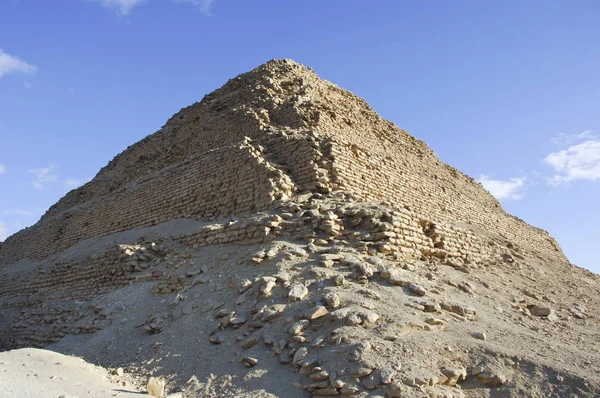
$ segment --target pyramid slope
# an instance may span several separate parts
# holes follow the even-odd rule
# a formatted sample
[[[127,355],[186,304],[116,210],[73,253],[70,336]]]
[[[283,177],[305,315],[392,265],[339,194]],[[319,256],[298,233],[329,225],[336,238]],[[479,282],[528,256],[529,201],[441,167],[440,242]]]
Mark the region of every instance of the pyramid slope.
[[[426,145],[377,115],[365,101],[348,91],[318,77],[313,70],[290,60],[272,60],[227,82],[223,87],[205,96],[202,101],[185,108],[173,116],[160,130],[128,148],[100,171],[94,180],[70,194],[50,210],[47,216],[60,212],[83,200],[102,195],[144,175],[218,148],[240,142],[244,137],[257,138],[270,131],[286,130],[313,131],[343,135],[350,134],[354,137],[367,137],[364,141],[379,144],[389,142],[397,143],[407,151],[432,153]]]
[[[377,115],[362,99],[318,77],[311,69],[289,60],[273,60],[233,79],[198,103],[184,109],[171,118],[162,129],[130,147],[110,162],[92,181],[68,194],[50,209],[36,225],[9,238],[0,248],[0,266],[26,258],[41,259],[86,239],[184,217],[207,219],[267,209],[274,202],[302,192],[329,192],[343,190],[364,201],[382,201],[411,210],[424,216],[418,223],[427,224],[427,220],[482,229],[519,243],[546,256],[554,256],[568,262],[556,242],[546,233],[504,213],[499,203],[474,180],[440,161],[426,145]]]

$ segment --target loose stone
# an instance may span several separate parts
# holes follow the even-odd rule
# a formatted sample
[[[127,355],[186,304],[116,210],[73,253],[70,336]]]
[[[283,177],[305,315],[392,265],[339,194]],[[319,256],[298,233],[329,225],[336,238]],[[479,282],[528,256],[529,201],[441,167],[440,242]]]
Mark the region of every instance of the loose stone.
[[[289,301],[293,302],[302,300],[306,297],[308,293],[308,289],[303,285],[299,284],[294,284],[290,289],[288,296]]]
[[[322,317],[328,314],[329,312],[326,307],[322,306],[317,306],[305,312],[304,317],[311,320],[317,319]]]

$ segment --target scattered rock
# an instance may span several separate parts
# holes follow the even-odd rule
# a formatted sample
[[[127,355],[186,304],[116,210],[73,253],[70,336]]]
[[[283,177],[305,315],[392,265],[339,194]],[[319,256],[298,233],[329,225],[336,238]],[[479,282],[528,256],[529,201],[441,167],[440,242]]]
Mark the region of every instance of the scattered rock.
[[[209,341],[214,344],[220,344],[224,342],[224,340],[221,335],[214,334],[210,336],[209,337]]]
[[[262,312],[261,319],[263,322],[266,321],[272,321],[282,313],[285,309],[285,305],[283,304],[276,304],[264,309]]]
[[[381,381],[381,383],[386,385],[392,383],[396,373],[394,370],[388,369],[382,369],[380,373]]]
[[[336,388],[330,387],[325,387],[327,388],[317,389],[312,391],[312,395],[315,396],[338,396],[339,394],[338,390]]]
[[[119,377],[123,377],[124,373],[124,371],[122,367],[118,367],[118,368],[112,370],[111,373],[111,374],[115,375]]]
[[[325,295],[324,300],[327,307],[327,308],[332,309],[338,308],[341,304],[341,300],[339,296],[337,294],[333,293],[329,293]]]
[[[442,303],[441,307],[446,310],[462,316],[469,320],[475,320],[477,312],[475,308],[469,306],[453,303]]]
[[[426,318],[425,322],[430,325],[445,325],[446,322],[444,320],[437,318],[430,317],[432,318]]]
[[[443,384],[454,386],[457,382],[466,380],[467,375],[467,371],[463,368],[454,367],[450,368],[442,368],[441,373],[446,377],[446,381]]]
[[[310,374],[310,379],[319,381],[323,380],[327,380],[329,378],[329,374],[327,371],[323,370]]]
[[[350,396],[358,394],[360,391],[360,390],[357,386],[351,385],[343,385],[345,386],[341,387],[339,393],[343,396]]]
[[[362,319],[363,323],[374,324],[379,320],[380,316],[375,312],[370,310],[366,310],[359,313],[359,317]]]
[[[308,349],[305,347],[300,347],[295,353],[293,357],[293,363],[296,364],[298,363],[307,357],[308,353]]]
[[[477,380],[481,383],[491,387],[497,387],[506,384],[508,381],[506,377],[502,374],[498,374],[487,371],[482,373],[477,376]]]
[[[553,311],[551,308],[547,307],[543,307],[535,305],[530,305],[526,307],[529,311],[531,315],[541,317],[545,317],[551,314]]]
[[[311,309],[310,309],[304,313],[304,318],[311,320],[317,319],[324,316],[328,314],[329,312],[326,307],[322,306],[317,306]]]
[[[288,330],[289,334],[296,335],[300,334],[303,330],[305,328],[309,325],[309,321],[305,319],[304,319],[294,323]]]
[[[360,366],[351,370],[350,375],[353,377],[360,378],[368,376],[374,371],[368,367]]]
[[[245,349],[248,349],[252,347],[257,344],[260,340],[260,337],[258,336],[252,336],[245,340],[241,343],[241,347]]]
[[[368,390],[374,390],[380,386],[381,382],[380,378],[377,373],[378,372],[372,372],[369,376],[362,379],[362,385]]]
[[[423,311],[426,312],[441,312],[441,307],[438,303],[432,302],[424,302],[420,303],[423,305]]]
[[[359,325],[361,324],[363,320],[357,313],[353,312],[351,313],[349,313],[346,318],[346,324],[350,326]]]
[[[295,284],[291,286],[288,296],[289,301],[293,302],[303,300],[308,294],[308,289],[303,285],[299,284]]]
[[[343,286],[345,283],[345,279],[344,275],[340,274],[336,274],[333,279],[335,287],[336,286]]]
[[[253,357],[245,356],[244,356],[241,361],[243,365],[249,368],[252,367],[256,366],[258,363],[258,359]]]
[[[165,381],[156,377],[150,377],[147,384],[147,391],[149,395],[154,397],[161,398],[164,396],[165,385]]]
[[[410,283],[408,286],[408,289],[414,294],[419,296],[423,296],[427,294],[427,292],[423,287],[419,285],[414,283]]]

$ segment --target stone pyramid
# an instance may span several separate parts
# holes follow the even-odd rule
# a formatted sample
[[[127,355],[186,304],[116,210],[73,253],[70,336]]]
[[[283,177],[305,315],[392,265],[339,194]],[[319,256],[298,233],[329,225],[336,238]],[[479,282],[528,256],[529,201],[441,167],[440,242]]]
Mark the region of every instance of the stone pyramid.
[[[334,395],[375,396],[536,396],[600,396],[599,277],[570,264],[555,240],[542,230],[504,212],[498,201],[473,179],[440,161],[428,146],[376,114],[364,100],[318,77],[313,70],[289,60],[273,60],[227,82],[224,86],[173,116],[161,129],[120,153],[87,184],[68,193],[35,224],[0,243],[0,348],[45,347],[114,367],[123,366],[136,375],[154,373],[168,379],[171,390],[184,389],[184,396],[315,396]],[[183,383],[194,375],[195,383]]]

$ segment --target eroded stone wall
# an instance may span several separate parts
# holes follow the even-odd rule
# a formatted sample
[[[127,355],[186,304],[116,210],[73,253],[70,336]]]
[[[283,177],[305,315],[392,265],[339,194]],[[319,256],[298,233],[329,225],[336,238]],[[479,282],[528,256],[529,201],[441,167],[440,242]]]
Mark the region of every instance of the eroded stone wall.
[[[334,168],[332,174],[335,185],[348,190],[362,200],[379,202],[384,201],[413,210],[430,220],[441,221],[451,224],[470,224],[483,230],[492,232],[543,254],[567,260],[555,241],[547,232],[531,226],[519,219],[505,213],[497,200],[471,178],[448,166],[426,153],[416,155],[391,146],[368,150],[360,142],[345,140],[335,137],[331,147]]]
[[[93,181],[69,193],[47,212],[38,224],[9,238],[0,248],[0,266],[25,258],[43,258],[85,239],[158,223],[180,217],[207,219],[267,209],[275,201],[288,199],[296,192],[315,192],[327,194],[337,190],[346,190],[359,200],[376,202],[385,201],[397,207],[404,207],[438,223],[445,222],[454,227],[466,224],[503,236],[539,252],[566,260],[557,244],[547,233],[506,214],[498,202],[471,178],[441,162],[427,145],[377,115],[364,100],[318,77],[311,69],[287,60],[276,59],[232,80],[197,103],[180,111],[158,132],[130,147],[103,168]]]
[[[290,178],[280,169],[264,158],[261,148],[253,146],[249,139],[243,143],[213,151],[135,181],[108,195],[73,207],[11,237],[0,248],[0,264],[6,265],[24,258],[41,259],[65,249],[82,240],[126,230],[153,225],[177,218],[193,218],[210,219],[235,214],[264,210],[274,201],[289,198],[296,189]]]

